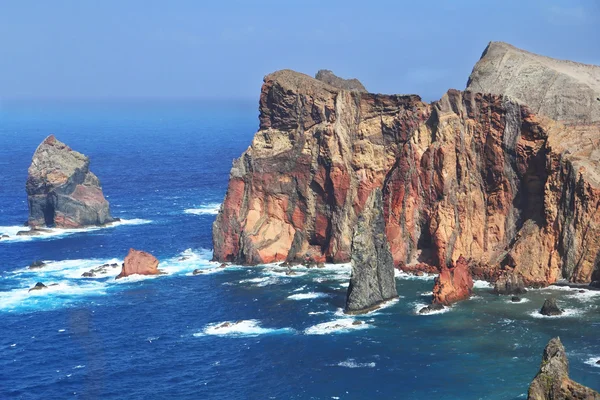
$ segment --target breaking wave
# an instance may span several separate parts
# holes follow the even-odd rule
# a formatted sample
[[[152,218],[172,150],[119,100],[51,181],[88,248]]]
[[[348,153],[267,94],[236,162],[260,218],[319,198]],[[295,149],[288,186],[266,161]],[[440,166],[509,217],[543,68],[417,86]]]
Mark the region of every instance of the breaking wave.
[[[271,328],[263,328],[258,320],[252,319],[253,320],[231,321],[227,321],[209,324],[200,332],[194,333],[193,336],[198,337],[209,335],[223,336],[228,337],[252,337],[267,334],[290,333],[294,330],[290,328],[281,328],[277,329]]]
[[[201,206],[197,208],[193,208],[185,209],[184,212],[188,214],[199,215],[217,215],[219,211],[221,204],[219,203],[209,203],[207,204],[201,205]]]

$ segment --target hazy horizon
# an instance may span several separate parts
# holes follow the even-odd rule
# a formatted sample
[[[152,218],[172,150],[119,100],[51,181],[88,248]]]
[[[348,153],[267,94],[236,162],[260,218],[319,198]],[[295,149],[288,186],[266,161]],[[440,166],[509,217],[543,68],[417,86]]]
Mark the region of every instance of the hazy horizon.
[[[528,51],[551,57],[590,64],[600,64],[600,44],[589,38],[599,37],[600,7],[594,0],[564,1],[533,0],[525,4],[513,0],[495,4],[482,4],[474,0],[402,4],[390,1],[381,1],[367,6],[358,1],[304,2],[299,6],[292,2],[284,4],[271,0],[258,1],[251,5],[240,1],[225,1],[218,4],[204,4],[183,0],[168,3],[136,0],[122,4],[113,0],[95,4],[60,0],[49,3],[0,1],[0,100],[257,100],[264,75],[280,69],[289,68],[312,76],[320,69],[329,69],[343,78],[359,78],[370,92],[420,95],[426,101],[437,100],[450,88],[463,89],[473,66],[490,41],[503,41]]]

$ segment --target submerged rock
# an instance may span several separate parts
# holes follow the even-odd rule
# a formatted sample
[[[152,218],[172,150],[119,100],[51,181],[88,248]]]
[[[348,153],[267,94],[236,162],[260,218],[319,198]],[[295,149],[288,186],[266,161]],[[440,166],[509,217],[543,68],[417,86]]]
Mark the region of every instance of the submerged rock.
[[[468,299],[471,295],[474,284],[468,264],[465,258],[460,256],[456,263],[449,267],[443,266],[439,275],[435,278],[433,290],[433,297],[432,304],[436,304],[449,305],[458,301]]]
[[[563,311],[558,306],[556,302],[556,299],[552,298],[548,298],[550,299],[546,299],[540,311],[541,314],[544,315],[549,316],[553,316],[562,315]]]
[[[87,226],[99,226],[115,221],[110,215],[108,203],[104,197],[99,180],[89,169],[89,158],[73,150],[63,143],[57,140],[53,135],[49,135],[39,146],[35,152],[28,173],[26,188],[28,198],[29,212],[28,225],[33,228],[43,227],[76,228]],[[39,233],[33,230],[27,234],[34,235]]]
[[[331,71],[323,69],[317,72],[315,76],[316,79],[328,84],[339,89],[362,92],[367,92],[366,88],[363,85],[359,80],[354,78],[350,79],[344,79],[337,76]]]
[[[595,391],[576,382],[572,381],[569,377],[569,366],[565,348],[558,337],[550,340],[544,350],[541,366],[539,371],[529,387],[527,400],[600,400],[600,394]]]
[[[517,296],[512,296],[511,299],[512,302],[516,302],[517,303],[521,301],[521,298]]]
[[[44,284],[40,282],[37,282],[35,286],[29,289],[28,292],[39,290],[42,290],[47,288],[48,287]]]
[[[419,314],[428,314],[435,311],[439,311],[444,309],[444,305],[438,303],[434,303],[432,304],[422,308],[419,310]]]
[[[495,282],[494,287],[494,293],[502,295],[517,295],[526,293],[525,285],[523,279],[521,275],[514,272],[510,272],[503,275]]]
[[[347,294],[345,312],[351,314],[358,314],[370,311],[386,301],[398,297],[394,273],[393,261],[385,231],[385,227],[383,215],[382,192],[377,189],[369,197],[365,206],[365,210],[359,219],[354,232],[352,244],[352,272]]]
[[[123,263],[121,273],[114,279],[118,279],[136,274],[143,275],[157,275],[162,273],[158,268],[159,261],[152,255],[146,252],[133,249],[130,250]]]
[[[46,266],[46,263],[42,262],[44,261],[36,260],[31,263],[28,268],[31,269],[38,269],[43,267]]]

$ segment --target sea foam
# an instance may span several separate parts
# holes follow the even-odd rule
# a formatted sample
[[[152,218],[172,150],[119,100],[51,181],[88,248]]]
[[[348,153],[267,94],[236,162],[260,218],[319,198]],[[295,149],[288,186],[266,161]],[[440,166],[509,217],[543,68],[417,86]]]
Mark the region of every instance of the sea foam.
[[[292,295],[288,296],[287,299],[292,300],[304,300],[320,298],[329,297],[330,295],[325,293],[315,292],[310,292],[306,293],[299,293]]]
[[[199,337],[207,335],[212,335],[230,337],[252,337],[267,334],[290,333],[294,330],[290,328],[281,328],[277,329],[260,327],[260,321],[252,319],[254,320],[230,321],[226,321],[207,325],[201,332],[195,333],[192,336]]]
[[[185,209],[184,212],[188,214],[199,215],[217,215],[219,211],[221,204],[219,203],[207,203],[209,204],[204,204],[200,206],[197,208],[193,208]]]
[[[366,323],[356,325],[354,324],[356,320],[352,318],[343,318],[318,324],[305,329],[304,333],[307,335],[322,335],[336,333],[344,333],[349,332],[355,330],[359,330],[371,328],[372,326]]]

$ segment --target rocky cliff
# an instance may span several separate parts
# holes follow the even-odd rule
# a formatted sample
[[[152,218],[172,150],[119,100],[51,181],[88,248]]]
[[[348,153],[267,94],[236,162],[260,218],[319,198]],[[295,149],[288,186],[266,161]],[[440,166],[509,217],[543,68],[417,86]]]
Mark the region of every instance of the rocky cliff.
[[[315,76],[316,79],[335,87],[339,89],[359,91],[360,92],[367,92],[366,88],[363,85],[359,80],[354,78],[350,79],[344,79],[337,76],[330,70],[319,70]]]
[[[26,188],[28,197],[29,213],[28,225],[33,228],[42,227],[75,228],[94,225],[103,225],[114,221],[109,212],[109,205],[103,194],[99,180],[89,169],[89,158],[75,151],[55,138],[54,135],[49,135],[39,146],[35,152],[28,173]]]
[[[544,351],[540,370],[532,382],[528,392],[528,400],[600,400],[600,394],[591,389],[569,379],[569,367],[565,349],[558,337],[550,340]]]
[[[589,282],[600,263],[600,215],[596,212],[600,202],[598,127],[593,125],[567,126],[536,114],[507,96],[450,90],[441,100],[428,105],[415,95],[381,95],[344,90],[288,69],[266,76],[260,98],[260,127],[250,147],[233,164],[226,198],[213,227],[214,259],[249,264],[280,261],[349,262],[353,229],[373,189],[382,188],[386,232],[396,267],[428,270],[450,265],[463,255],[476,277],[492,280],[507,272],[521,275],[526,285],[546,285],[562,277],[575,282]]]
[[[600,66],[589,65],[545,57],[522,50],[503,42],[491,42],[485,50],[481,58],[475,66],[467,84],[467,90],[479,92],[508,95],[515,100],[528,105],[533,112],[547,116],[557,120],[573,123],[591,123],[600,122]]]
[[[398,297],[394,273],[394,266],[389,244],[385,232],[385,225],[383,215],[382,193],[380,189],[375,189],[367,200],[364,211],[359,218],[353,236],[351,254],[352,273],[348,289],[345,312],[351,314],[358,314],[367,312],[375,309],[385,301]]]

